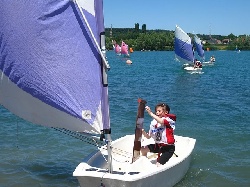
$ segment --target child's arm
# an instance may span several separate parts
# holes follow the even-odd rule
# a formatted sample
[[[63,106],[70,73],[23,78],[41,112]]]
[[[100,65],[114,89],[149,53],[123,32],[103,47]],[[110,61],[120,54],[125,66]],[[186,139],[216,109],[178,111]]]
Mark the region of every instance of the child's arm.
[[[159,123],[162,124],[164,124],[164,120],[156,115],[151,111],[150,107],[146,106],[145,108],[149,115]]]
[[[143,128],[142,131],[143,136],[147,138],[148,140],[150,137],[150,136]]]

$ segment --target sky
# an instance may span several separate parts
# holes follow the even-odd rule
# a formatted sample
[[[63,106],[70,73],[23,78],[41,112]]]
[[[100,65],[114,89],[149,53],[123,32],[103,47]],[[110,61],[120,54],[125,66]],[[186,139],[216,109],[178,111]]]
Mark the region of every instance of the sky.
[[[190,33],[218,35],[227,36],[232,33],[236,36],[247,34],[250,35],[250,0],[103,0],[104,12],[104,23],[106,28],[110,28],[112,24],[112,28],[134,28],[135,23],[139,23],[140,30],[143,24],[146,24],[146,29],[149,30],[161,29],[166,30],[174,30],[176,25],[180,26],[185,32]]]

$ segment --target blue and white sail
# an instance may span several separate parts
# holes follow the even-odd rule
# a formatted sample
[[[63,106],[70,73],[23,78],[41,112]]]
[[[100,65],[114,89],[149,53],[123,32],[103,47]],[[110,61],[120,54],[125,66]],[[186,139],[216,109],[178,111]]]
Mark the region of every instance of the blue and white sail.
[[[200,58],[204,60],[205,55],[204,52],[203,46],[201,41],[199,37],[195,34],[194,35],[194,41],[196,49],[197,52]]]
[[[180,27],[176,25],[175,32],[175,36],[174,45],[175,55],[176,59],[185,64],[185,63],[189,63],[189,64],[194,62],[194,56],[193,47],[191,39],[188,34],[183,31]]]
[[[102,0],[40,0],[18,1],[0,0],[0,71],[1,75],[0,84],[0,103],[11,112],[33,123],[51,127],[57,127],[75,131],[99,134],[104,130],[110,129],[107,77],[106,72],[109,67],[105,59],[105,47],[103,11],[103,4]]]

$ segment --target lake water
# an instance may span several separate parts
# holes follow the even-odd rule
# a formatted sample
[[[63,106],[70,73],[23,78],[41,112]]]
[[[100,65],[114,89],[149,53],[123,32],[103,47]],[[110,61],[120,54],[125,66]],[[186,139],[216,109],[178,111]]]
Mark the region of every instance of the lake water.
[[[207,59],[214,54],[217,62],[212,66],[204,66],[201,74],[192,74],[182,69],[180,64],[174,60],[174,52],[135,52],[131,54],[132,65],[125,64],[126,59],[115,55],[113,51],[107,52],[107,54],[111,68],[109,75],[110,110],[112,130],[112,138],[116,139],[127,134],[133,134],[137,110],[137,98],[147,99],[147,104],[153,108],[158,102],[167,102],[171,108],[171,113],[177,114],[177,120],[175,134],[194,138],[198,141],[192,154],[191,166],[183,180],[178,183],[175,187],[213,187],[217,186],[240,187],[250,186],[250,69],[250,51],[238,53],[231,51],[214,51],[206,52]],[[83,158],[96,148],[79,140],[51,129],[31,124],[16,117],[0,106],[0,187],[75,187],[79,186],[77,179],[72,176],[73,171]],[[151,119],[145,114],[145,129],[147,129]]]

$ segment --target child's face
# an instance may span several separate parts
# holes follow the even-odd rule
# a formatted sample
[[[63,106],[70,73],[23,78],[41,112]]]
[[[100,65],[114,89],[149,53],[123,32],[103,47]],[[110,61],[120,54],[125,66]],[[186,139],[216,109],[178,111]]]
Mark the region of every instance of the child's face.
[[[155,110],[157,116],[159,117],[163,117],[165,113],[164,109],[162,108],[164,107],[160,107],[160,106],[156,108],[156,112]]]

